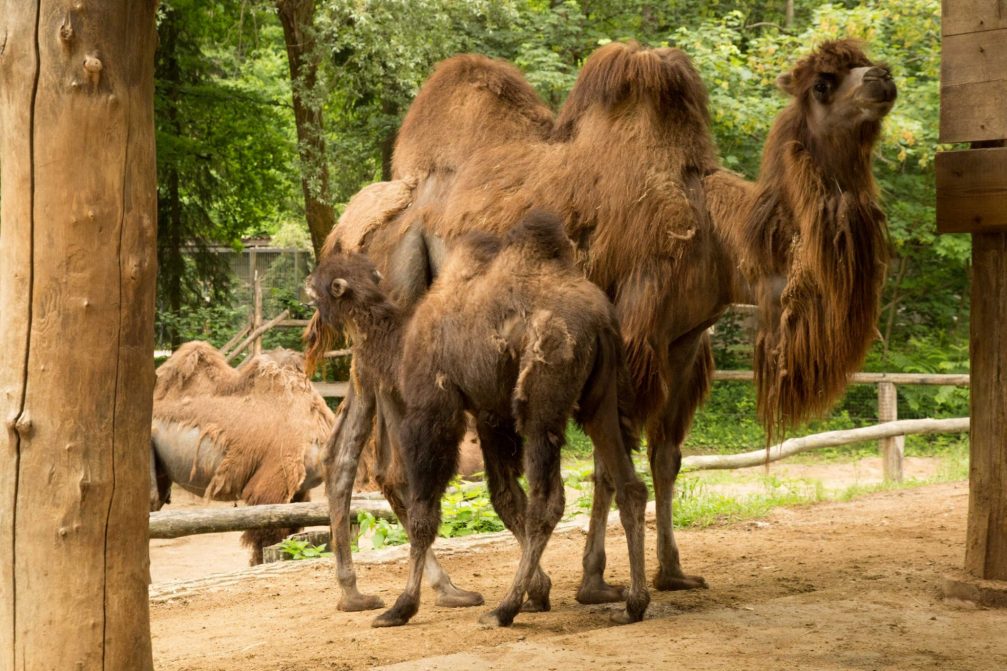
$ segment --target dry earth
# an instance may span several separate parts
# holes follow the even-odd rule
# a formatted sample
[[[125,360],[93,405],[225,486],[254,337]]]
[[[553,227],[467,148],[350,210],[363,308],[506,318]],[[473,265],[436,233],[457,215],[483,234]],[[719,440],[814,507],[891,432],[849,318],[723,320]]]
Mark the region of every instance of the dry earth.
[[[453,610],[434,607],[429,592],[419,614],[406,627],[390,630],[368,628],[374,613],[340,613],[333,608],[338,596],[330,562],[287,562],[216,577],[184,581],[156,581],[152,588],[152,627],[156,666],[160,670],[238,671],[389,668],[394,669],[515,669],[524,666],[541,670],[618,669],[644,664],[652,668],[702,669],[1007,669],[1007,612],[980,609],[940,599],[940,576],[962,565],[968,486],[956,483],[881,493],[846,502],[777,510],[764,519],[678,533],[685,566],[709,579],[711,590],[655,594],[645,622],[623,627],[609,625],[606,607],[583,607],[572,599],[579,575],[583,533],[575,529],[553,537],[543,561],[553,580],[553,612],[521,615],[511,629],[484,629],[476,621],[485,608]],[[502,539],[446,554],[443,561],[458,584],[482,591],[490,604],[502,597],[518,558],[513,542]],[[359,562],[361,586],[392,602],[406,577],[401,547]],[[610,574],[615,580],[627,577],[623,537],[617,527],[609,530]],[[653,523],[648,528],[648,558],[653,557]],[[212,555],[203,554],[204,571],[215,562]],[[156,576],[158,553],[152,550]]]

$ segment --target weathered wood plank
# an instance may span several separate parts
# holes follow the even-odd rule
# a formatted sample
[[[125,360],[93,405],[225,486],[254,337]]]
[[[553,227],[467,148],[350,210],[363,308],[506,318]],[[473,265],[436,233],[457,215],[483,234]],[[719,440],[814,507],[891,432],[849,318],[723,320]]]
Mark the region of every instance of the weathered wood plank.
[[[191,535],[268,528],[299,527],[329,525],[329,507],[327,502],[308,502],[303,503],[257,505],[228,508],[206,508],[175,511],[164,510],[149,514],[150,539],[176,538]],[[363,510],[377,517],[392,520],[396,519],[389,505],[384,501],[354,499],[351,510],[352,517]]]
[[[939,153],[936,158],[937,208],[937,230],[942,233],[1007,231],[1007,148],[974,149]]]
[[[942,33],[945,37],[965,33],[994,30],[1001,28],[1007,28],[1007,0],[943,0],[942,5]]]
[[[904,435],[896,435],[883,438],[879,441],[880,452],[882,459],[884,482],[899,482],[903,481]],[[898,420],[897,386],[893,383],[885,381],[878,384],[878,416],[879,422],[893,422]]]
[[[972,369],[975,378],[971,393],[971,414],[973,422],[970,434],[970,490],[965,569],[979,579],[1007,581],[1007,397],[1004,393],[1004,384],[1007,379],[1007,277],[1003,267],[1007,259],[1007,232],[973,235],[972,260],[973,274],[971,304],[970,342]]]
[[[941,79],[941,87],[948,87],[974,83],[1003,81],[1007,80],[1007,27],[999,29],[976,33],[970,33],[945,37],[942,44]]]
[[[1007,138],[1007,84],[1002,81],[976,82],[952,86],[941,86],[940,141],[946,143],[997,140]]]

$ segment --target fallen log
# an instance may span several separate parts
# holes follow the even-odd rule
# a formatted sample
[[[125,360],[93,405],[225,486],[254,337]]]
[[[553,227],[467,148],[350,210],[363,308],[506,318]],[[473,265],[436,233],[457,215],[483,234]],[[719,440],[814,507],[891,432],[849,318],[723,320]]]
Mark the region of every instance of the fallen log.
[[[895,436],[915,434],[956,433],[969,431],[969,418],[948,419],[919,419],[894,421],[861,428],[831,431],[789,439],[766,450],[762,449],[733,455],[700,455],[688,456],[683,459],[682,468],[686,470],[729,469],[755,466],[782,459],[795,454],[816,449],[876,440]]]
[[[206,508],[181,511],[162,511],[149,513],[149,530],[151,539],[167,539],[199,534],[239,531],[250,529],[317,526],[329,524],[329,509],[327,501],[286,504],[272,504],[224,508]],[[358,512],[367,512],[377,518],[396,519],[385,501],[354,500],[350,513],[355,517]]]

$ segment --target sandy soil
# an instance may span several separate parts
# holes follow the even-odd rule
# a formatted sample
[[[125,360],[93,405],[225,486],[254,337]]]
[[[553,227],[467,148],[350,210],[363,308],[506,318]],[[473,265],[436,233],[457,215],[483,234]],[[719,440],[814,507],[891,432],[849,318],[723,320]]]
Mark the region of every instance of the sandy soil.
[[[942,601],[938,592],[941,575],[962,565],[968,486],[959,483],[882,493],[847,502],[777,510],[766,519],[678,533],[685,567],[708,578],[711,590],[655,594],[645,622],[623,627],[609,625],[606,606],[580,606],[572,597],[579,578],[583,534],[576,529],[554,536],[543,560],[553,580],[553,612],[521,615],[510,629],[484,629],[476,621],[487,607],[455,610],[434,607],[428,591],[419,613],[407,627],[387,631],[368,628],[374,613],[341,613],[334,609],[338,594],[329,561],[285,562],[209,579],[161,582],[152,586],[152,628],[156,665],[159,670],[226,671],[389,668],[396,669],[516,669],[524,665],[544,670],[619,669],[643,663],[654,668],[702,669],[1007,669],[1007,613]],[[482,591],[490,605],[502,597],[517,560],[515,545],[505,538],[463,550],[441,547],[445,565],[459,585]],[[401,547],[358,561],[361,586],[392,603],[406,576]],[[624,543],[618,527],[609,532],[609,572],[616,581],[627,577]],[[648,561],[653,555],[653,524],[648,529]]]

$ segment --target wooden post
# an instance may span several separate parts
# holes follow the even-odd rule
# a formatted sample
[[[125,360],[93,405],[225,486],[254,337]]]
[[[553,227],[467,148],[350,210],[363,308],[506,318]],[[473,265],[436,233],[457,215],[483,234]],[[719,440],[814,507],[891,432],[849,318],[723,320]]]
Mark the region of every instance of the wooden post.
[[[901,482],[903,478],[904,436],[900,435],[881,439],[879,445],[883,469],[883,478],[885,482]],[[897,421],[898,417],[897,402],[897,388],[893,382],[879,382],[878,387],[878,416],[879,422]]]
[[[252,326],[252,332],[257,334],[252,343],[252,347],[251,356],[256,356],[260,354],[262,350],[261,333],[262,320],[263,316],[262,307],[262,294],[260,278],[257,269],[253,273],[254,300]]]
[[[942,588],[947,596],[975,601],[982,604],[1007,607],[1007,386],[1007,274],[1007,147],[1007,83],[1002,66],[1007,60],[1007,12],[1002,0],[944,0],[942,15],[943,48],[941,102],[941,142],[972,142],[973,149],[937,155],[937,208],[939,232],[972,232],[972,283],[970,339],[971,373],[970,495],[964,570],[945,577]]]
[[[0,0],[0,203],[0,416],[6,428],[0,443],[0,669],[152,669],[147,586],[149,579],[147,545],[148,466],[152,395],[156,193],[153,112],[154,0],[104,0],[100,2]]]

